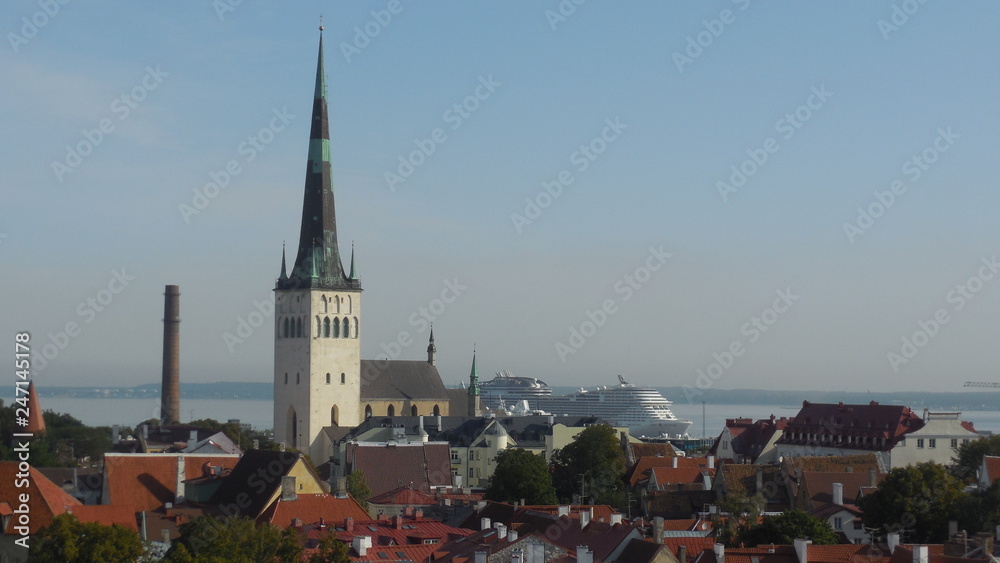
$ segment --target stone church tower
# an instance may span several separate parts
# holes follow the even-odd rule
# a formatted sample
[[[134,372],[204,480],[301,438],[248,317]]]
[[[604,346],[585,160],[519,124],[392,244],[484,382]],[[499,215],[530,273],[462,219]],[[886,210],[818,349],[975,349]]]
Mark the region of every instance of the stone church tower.
[[[355,426],[361,421],[361,375],[360,342],[362,289],[354,268],[354,257],[352,248],[350,271],[344,270],[338,245],[334,197],[332,184],[328,116],[321,33],[315,87],[299,242],[291,272],[287,272],[283,250],[280,276],[275,285],[274,428],[276,441],[310,454],[320,464],[324,455],[322,428],[330,425]]]

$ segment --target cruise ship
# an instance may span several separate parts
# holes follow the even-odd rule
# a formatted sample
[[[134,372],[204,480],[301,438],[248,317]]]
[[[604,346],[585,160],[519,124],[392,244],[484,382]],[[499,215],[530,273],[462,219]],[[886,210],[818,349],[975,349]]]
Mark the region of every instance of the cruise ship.
[[[632,435],[653,438],[675,438],[685,436],[692,423],[690,420],[678,419],[669,408],[670,402],[652,387],[636,386],[628,382],[620,374],[618,385],[596,387],[592,390],[582,389],[569,395],[553,396],[551,388],[539,379],[513,376],[506,372],[500,372],[495,379],[479,384],[483,406],[492,409],[497,408],[502,400],[508,403],[525,400],[534,408],[557,415],[592,415],[601,417],[615,425],[628,427]]]

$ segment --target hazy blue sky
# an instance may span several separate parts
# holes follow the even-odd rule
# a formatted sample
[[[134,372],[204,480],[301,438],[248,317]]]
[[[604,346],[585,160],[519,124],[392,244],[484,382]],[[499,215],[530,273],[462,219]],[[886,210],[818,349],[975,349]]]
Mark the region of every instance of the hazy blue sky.
[[[283,243],[296,247],[321,12],[324,18],[334,176],[340,240],[345,256],[354,240],[363,288],[362,356],[425,358],[426,320],[433,316],[440,370],[447,385],[466,379],[475,342],[482,377],[503,369],[560,386],[614,383],[616,374],[649,385],[699,385],[739,388],[957,391],[964,380],[999,380],[1000,264],[987,265],[1000,250],[998,227],[1000,5],[993,2],[582,2],[242,2],[228,11],[210,3],[10,2],[3,7],[0,61],[5,135],[0,136],[2,335],[30,330],[36,350],[51,344],[39,385],[126,384],[159,380],[164,284],[181,285],[182,378],[187,381],[271,381],[273,354],[271,317],[236,343],[240,319],[260,323],[255,302],[271,299]],[[228,187],[198,197],[229,166]]]

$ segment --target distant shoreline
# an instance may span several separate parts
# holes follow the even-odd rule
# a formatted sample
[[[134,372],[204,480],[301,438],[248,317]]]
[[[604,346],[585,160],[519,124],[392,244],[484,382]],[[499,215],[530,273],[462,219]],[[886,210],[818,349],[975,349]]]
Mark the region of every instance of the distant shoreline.
[[[716,389],[699,390],[674,386],[670,387],[656,387],[665,397],[676,405],[698,405],[703,401],[707,404],[755,405],[760,404],[800,407],[803,401],[830,403],[866,404],[873,400],[883,404],[907,405],[917,411],[927,408],[934,410],[974,410],[979,411],[1000,410],[1000,391],[987,390],[952,392],[867,392],[771,390],[739,389],[734,390]],[[269,401],[273,399],[273,382],[218,382],[214,383],[181,383],[181,397],[186,399],[253,400]],[[41,386],[38,390],[40,397],[62,397],[122,399],[126,398],[153,399],[160,397],[160,383],[150,383],[131,387],[117,386]],[[553,393],[559,395],[576,391],[580,387],[566,386],[552,386]],[[13,387],[5,387],[0,392],[0,397],[7,399],[13,398]]]

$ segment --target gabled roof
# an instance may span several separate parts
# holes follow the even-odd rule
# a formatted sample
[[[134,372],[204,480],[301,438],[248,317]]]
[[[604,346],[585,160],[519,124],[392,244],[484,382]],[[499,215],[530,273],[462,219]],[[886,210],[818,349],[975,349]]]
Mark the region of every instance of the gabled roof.
[[[708,458],[700,457],[647,456],[643,456],[626,472],[625,479],[633,486],[649,477],[650,470],[655,467],[672,467],[676,464],[677,468],[688,468],[699,469],[708,467]]]
[[[243,455],[212,497],[211,504],[227,506],[226,512],[231,515],[255,519],[261,514],[276,491],[280,489],[282,477],[288,475],[293,466],[300,461],[306,463],[302,455],[286,451],[249,450]]]
[[[812,403],[804,400],[801,410],[787,426],[778,442],[779,444],[843,447],[876,451],[889,451],[908,433],[918,430],[924,426],[924,421],[908,407],[897,405],[881,405],[875,400],[866,405]]]
[[[781,508],[787,508],[789,503],[787,488],[779,466],[767,465],[726,464],[720,467],[718,474],[722,477],[715,480],[723,489],[726,495],[734,493],[752,496],[762,491],[757,491],[756,473],[761,472],[761,483],[767,493],[765,496],[769,504],[767,510],[775,510]]]
[[[373,495],[378,495],[401,486],[408,486],[429,493],[433,487],[442,487],[451,485],[451,469],[450,450],[447,443],[370,444],[364,443],[349,443],[346,450],[346,463],[347,475],[358,470],[363,471]]]
[[[617,557],[618,561],[633,563],[647,563],[654,560],[656,557],[669,550],[666,546],[646,541],[642,539],[632,539],[627,543],[625,548]]]
[[[339,498],[329,494],[298,494],[295,500],[284,500],[280,498],[269,506],[257,519],[258,523],[266,522],[279,527],[288,527],[295,518],[304,523],[316,523],[322,520],[326,523],[344,522],[347,517],[354,518],[355,523],[363,523],[372,520],[368,514],[353,497]]]
[[[983,459],[983,465],[986,473],[983,475],[981,480],[988,483],[993,483],[996,479],[1000,478],[1000,457],[986,455]]]
[[[435,366],[425,361],[407,360],[360,360],[361,382],[361,401],[376,400],[401,399],[440,400],[443,406],[449,400],[439,373]]]
[[[102,502],[109,504],[130,506],[136,511],[153,510],[175,500],[178,480],[178,457],[183,459],[185,475],[182,479],[193,478],[202,476],[206,465],[234,468],[240,458],[235,455],[204,455],[165,453],[136,454],[105,453],[105,484],[108,495]]]
[[[397,505],[432,505],[437,504],[437,500],[435,496],[419,491],[408,486],[403,486],[372,497],[368,499],[368,503],[384,505],[388,504]]]
[[[727,419],[725,428],[729,433],[732,439],[731,444],[731,450],[734,454],[747,458],[752,462],[760,456],[764,448],[774,437],[776,433],[784,431],[790,420],[784,417],[775,418],[773,414],[770,418],[754,421],[748,418]],[[709,453],[717,454],[722,434],[719,435]]]
[[[28,506],[30,512],[29,533],[34,534],[40,529],[50,525],[54,517],[64,513],[67,509],[81,507],[81,503],[72,497],[34,468],[29,468],[26,483],[24,477],[18,477],[18,461],[1,461],[0,466],[0,514],[4,516],[3,521],[7,527],[0,532],[7,534],[13,533],[14,520],[11,516],[13,509],[18,507],[19,494],[27,494],[29,499]]]
[[[705,468],[687,468],[655,467],[650,470],[653,477],[654,475],[657,486],[661,489],[671,484],[688,483],[692,483],[703,484],[703,472],[707,472],[710,479],[714,477],[717,470]]]
[[[872,474],[868,472],[830,472],[804,471],[798,486],[809,493],[810,509],[816,509],[833,502],[833,496],[832,492],[834,483],[841,483],[843,487],[843,499],[845,504],[854,504],[862,487],[877,486],[885,477],[884,473],[876,472]]]

